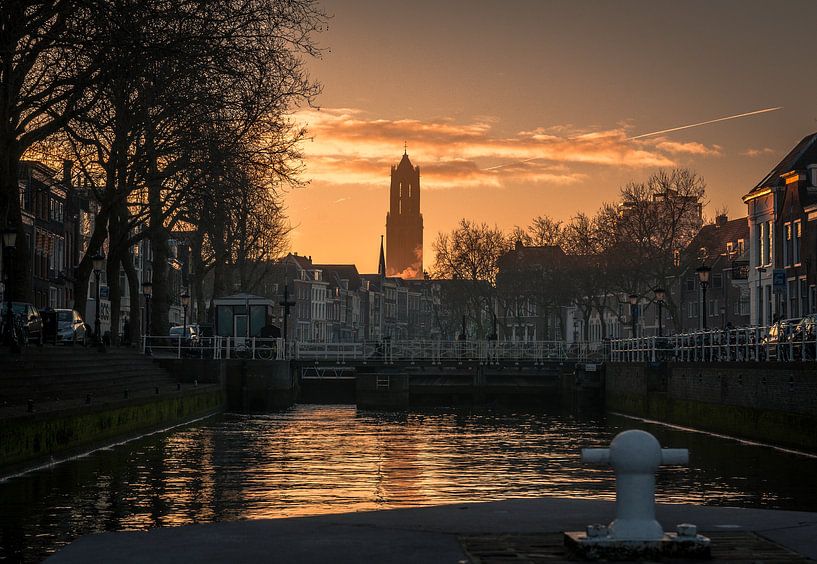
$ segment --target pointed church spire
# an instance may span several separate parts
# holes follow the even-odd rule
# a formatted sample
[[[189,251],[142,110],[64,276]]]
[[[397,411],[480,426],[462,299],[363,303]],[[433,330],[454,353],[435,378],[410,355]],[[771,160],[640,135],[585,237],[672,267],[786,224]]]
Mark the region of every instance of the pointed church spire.
[[[407,143],[408,142],[404,141],[404,155],[408,156],[407,155]]]
[[[384,249],[383,239],[383,235],[381,235],[381,241],[379,259],[378,270],[378,274],[382,277],[386,277],[386,267]]]

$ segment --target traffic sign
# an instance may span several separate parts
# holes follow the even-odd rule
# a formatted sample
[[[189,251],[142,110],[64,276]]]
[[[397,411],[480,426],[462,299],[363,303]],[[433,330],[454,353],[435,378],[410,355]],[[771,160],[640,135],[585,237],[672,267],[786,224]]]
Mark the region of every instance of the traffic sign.
[[[773,290],[776,292],[781,292],[785,291],[786,287],[786,273],[785,269],[773,269]]]

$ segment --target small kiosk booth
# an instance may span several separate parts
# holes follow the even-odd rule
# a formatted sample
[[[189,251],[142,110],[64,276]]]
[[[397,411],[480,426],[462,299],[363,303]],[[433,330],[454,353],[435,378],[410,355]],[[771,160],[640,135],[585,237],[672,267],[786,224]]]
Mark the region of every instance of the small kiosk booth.
[[[216,312],[215,319],[214,334],[218,336],[242,338],[261,337],[263,328],[272,325],[274,301],[263,297],[245,293],[241,293],[233,295],[214,299],[213,303]]]

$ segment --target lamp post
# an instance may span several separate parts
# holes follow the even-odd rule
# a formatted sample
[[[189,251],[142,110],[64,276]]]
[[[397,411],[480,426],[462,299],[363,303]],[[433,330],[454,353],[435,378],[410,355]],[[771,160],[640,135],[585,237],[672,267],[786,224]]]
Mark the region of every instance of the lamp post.
[[[284,308],[283,323],[283,339],[285,343],[288,336],[288,319],[290,311],[290,308],[296,305],[295,301],[289,299],[288,283],[285,279],[285,284],[284,291],[283,300],[278,304]]]
[[[95,298],[96,302],[95,317],[95,328],[94,333],[97,346],[101,349],[102,347],[100,316],[100,277],[105,264],[105,256],[100,252],[92,257],[93,266],[93,270],[95,278]]]
[[[182,335],[186,337],[187,321],[187,313],[191,298],[188,292],[186,290],[180,294],[180,301],[183,308],[183,331]]]
[[[663,306],[665,302],[666,294],[665,290],[659,287],[654,289],[655,298],[658,308],[658,336],[661,337],[663,336],[662,320]]]
[[[13,311],[12,307],[13,293],[13,252],[16,245],[16,239],[17,233],[15,229],[7,229],[2,233],[3,255],[3,259],[5,260],[4,271],[6,279],[4,294],[7,301],[7,315],[5,327],[5,341],[16,353],[18,350],[18,346],[14,339],[13,328]]]
[[[702,291],[702,301],[700,311],[702,322],[702,329],[707,330],[706,300],[706,294],[711,272],[711,267],[704,265],[702,265],[695,270],[698,275],[700,284]]]
[[[151,352],[148,343],[148,338],[150,335],[150,302],[152,294],[152,284],[149,280],[142,283],[142,290],[145,301],[145,329],[144,333],[145,345],[145,354],[150,356]]]
[[[637,337],[637,322],[636,309],[639,297],[635,294],[631,294],[628,296],[628,300],[631,307],[631,317],[632,335],[633,339]]]

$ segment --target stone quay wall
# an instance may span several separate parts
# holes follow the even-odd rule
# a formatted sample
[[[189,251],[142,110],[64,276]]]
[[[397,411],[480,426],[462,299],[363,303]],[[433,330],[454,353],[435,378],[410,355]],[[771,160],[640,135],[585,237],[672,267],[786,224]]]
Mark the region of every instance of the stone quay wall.
[[[611,411],[777,445],[817,452],[817,367],[810,364],[790,363],[611,363],[606,366],[605,385],[606,408]]]
[[[224,395],[221,386],[211,385],[172,393],[77,406],[59,410],[27,414],[5,418],[0,421],[0,475],[5,475],[74,454],[148,432],[179,424],[221,411],[224,403]]]

